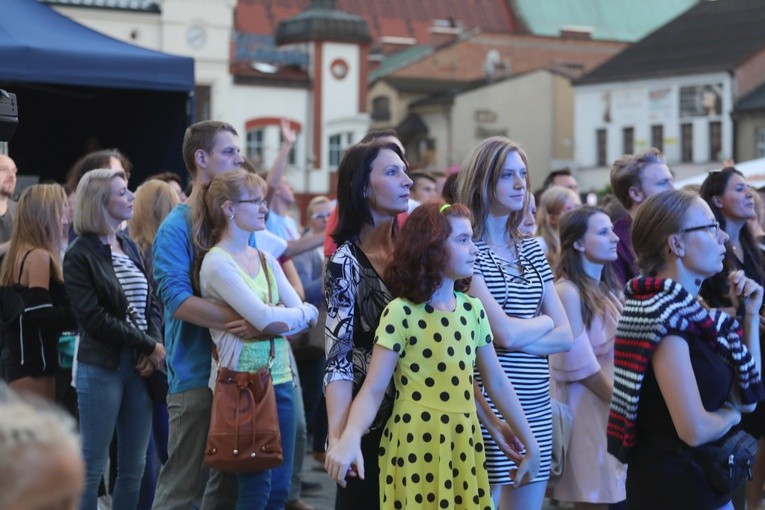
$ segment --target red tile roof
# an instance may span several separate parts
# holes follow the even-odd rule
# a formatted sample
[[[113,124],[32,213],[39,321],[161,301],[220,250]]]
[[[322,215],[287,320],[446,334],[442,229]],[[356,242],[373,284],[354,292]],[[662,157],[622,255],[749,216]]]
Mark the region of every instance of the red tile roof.
[[[575,40],[525,35],[499,34],[481,33],[464,40],[459,40],[441,47],[429,55],[391,73],[388,77],[403,78],[420,78],[469,81],[485,77],[485,65],[488,52],[494,50],[498,55],[497,78],[511,74],[518,74],[541,68],[551,68],[565,70],[576,77],[591,70],[624,49],[626,43],[606,41]]]
[[[430,28],[436,19],[452,19],[466,31],[478,27],[484,32],[505,33],[522,33],[523,29],[520,22],[511,11],[508,0],[362,0],[336,0],[336,9],[362,16],[367,21],[373,40],[373,47],[382,36],[409,37],[416,39],[418,44],[428,44],[431,40]],[[239,0],[235,10],[234,27],[240,32],[274,35],[280,21],[306,10],[310,4],[310,0]]]

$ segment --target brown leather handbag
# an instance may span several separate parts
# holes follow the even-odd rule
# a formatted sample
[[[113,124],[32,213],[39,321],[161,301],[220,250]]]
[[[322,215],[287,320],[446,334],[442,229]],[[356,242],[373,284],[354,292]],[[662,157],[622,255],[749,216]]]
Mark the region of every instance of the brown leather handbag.
[[[274,340],[270,339],[269,365],[254,372],[242,372],[219,367],[213,396],[211,420],[206,443],[204,464],[208,467],[222,471],[240,473],[255,473],[279,466],[283,461],[283,456],[276,401],[271,375],[271,367],[275,358]],[[261,251],[260,254],[261,265],[268,283],[268,302],[272,301],[271,288],[267,264]],[[213,348],[214,356],[217,361],[217,354]]]

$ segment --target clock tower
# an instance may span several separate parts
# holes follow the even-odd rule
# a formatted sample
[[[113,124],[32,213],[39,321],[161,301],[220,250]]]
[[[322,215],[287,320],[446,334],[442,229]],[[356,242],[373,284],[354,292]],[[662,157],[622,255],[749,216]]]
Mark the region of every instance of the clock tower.
[[[364,18],[335,9],[335,0],[312,0],[309,8],[300,14],[282,21],[277,28],[275,39],[278,46],[295,46],[309,55],[308,73],[311,84],[309,104],[309,118],[306,124],[306,135],[310,137],[308,147],[312,154],[312,168],[317,169],[334,169],[337,164],[337,154],[350,144],[358,141],[366,133],[370,121],[366,108],[367,74],[368,51],[371,38],[367,24]]]

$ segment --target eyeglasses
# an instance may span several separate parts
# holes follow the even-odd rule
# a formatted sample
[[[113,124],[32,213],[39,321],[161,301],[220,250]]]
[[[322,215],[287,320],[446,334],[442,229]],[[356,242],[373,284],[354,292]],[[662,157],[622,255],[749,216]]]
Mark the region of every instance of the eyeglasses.
[[[236,200],[237,203],[248,203],[256,205],[257,207],[261,207],[265,205],[267,208],[267,203],[265,199],[261,198],[256,198],[258,199],[246,199]]]
[[[317,220],[323,219],[327,219],[329,218],[331,214],[330,212],[325,212],[327,213],[314,213],[311,217],[312,219]]]
[[[715,222],[710,224],[692,227],[686,228],[679,231],[682,233],[686,233],[688,232],[704,230],[705,231],[714,237],[717,237],[719,233],[719,222]]]

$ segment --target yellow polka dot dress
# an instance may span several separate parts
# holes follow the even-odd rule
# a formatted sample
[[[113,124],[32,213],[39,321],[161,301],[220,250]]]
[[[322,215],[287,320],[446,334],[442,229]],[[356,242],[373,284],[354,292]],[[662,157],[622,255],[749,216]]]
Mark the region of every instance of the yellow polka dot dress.
[[[481,430],[477,416],[472,387],[476,349],[491,343],[492,339],[487,317],[479,300],[458,292],[455,311],[442,312],[426,304],[415,304],[403,298],[392,300],[383,312],[376,334],[376,344],[399,353],[400,358],[393,375],[396,388],[393,412],[386,425],[380,447],[380,500],[382,509],[462,509],[479,510],[492,508]]]

